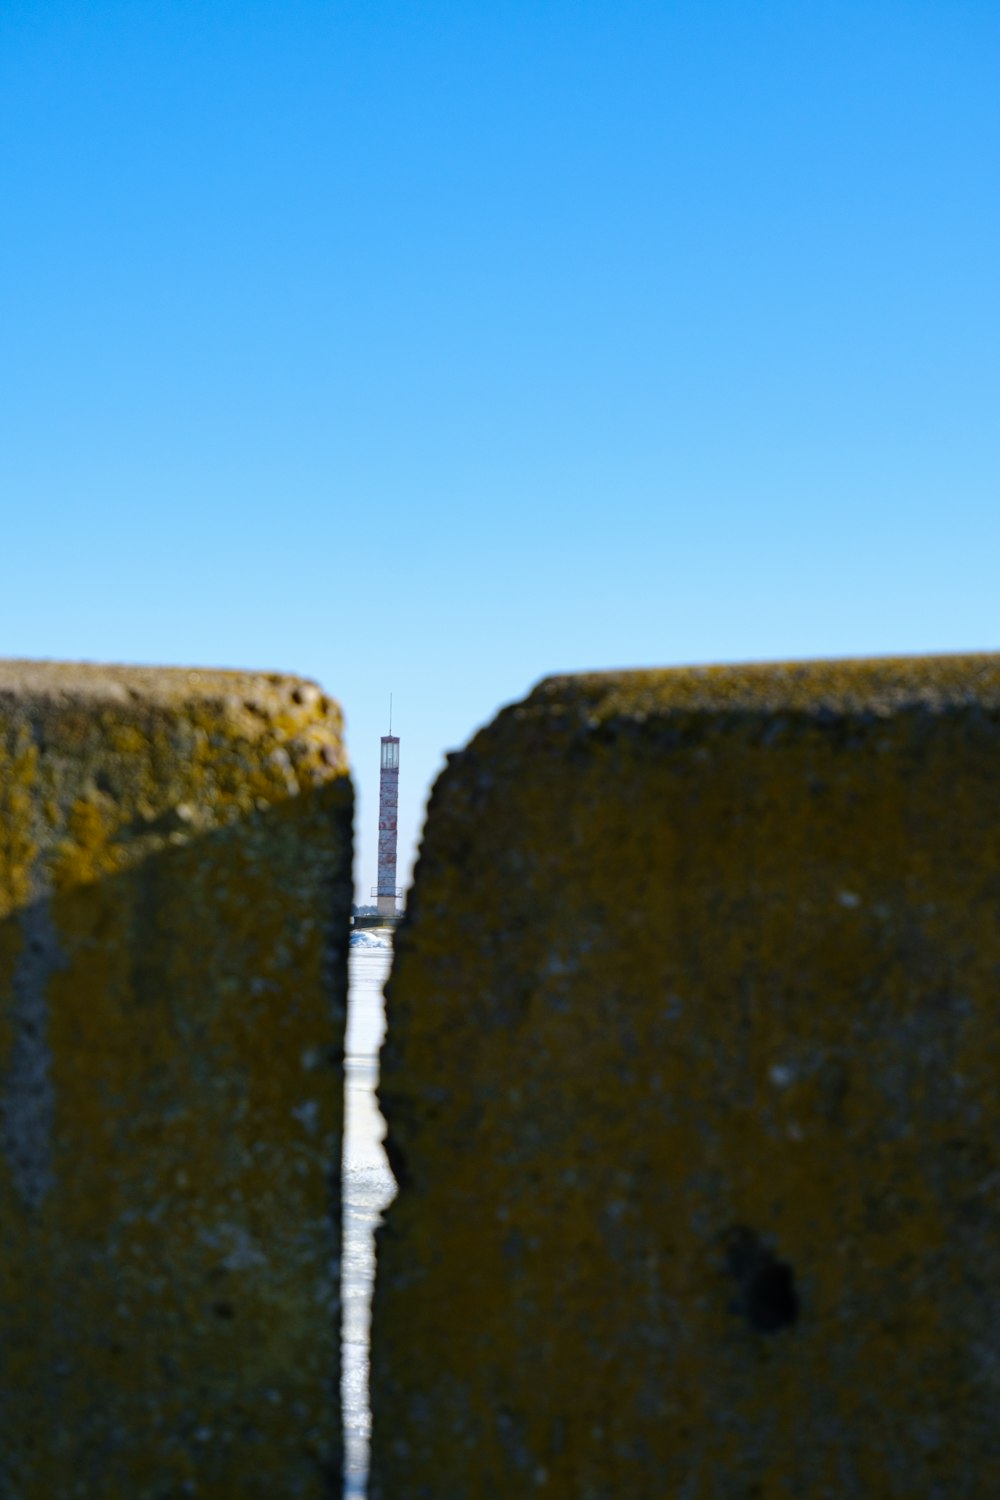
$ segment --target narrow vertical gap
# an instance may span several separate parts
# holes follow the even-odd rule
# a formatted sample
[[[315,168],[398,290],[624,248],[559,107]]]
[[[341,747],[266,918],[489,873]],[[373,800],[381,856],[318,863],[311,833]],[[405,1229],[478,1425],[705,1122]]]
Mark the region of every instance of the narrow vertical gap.
[[[391,936],[388,928],[358,931],[351,935],[345,1074],[345,1122],[343,1155],[342,1332],[342,1396],[344,1416],[345,1500],[362,1500],[366,1494],[371,1423],[368,1374],[371,1301],[374,1277],[374,1232],[381,1213],[395,1194],[395,1186],[382,1146],[384,1123],[375,1098],[378,1075],[378,1054],[384,1030],[384,1006],[382,992],[392,957]]]

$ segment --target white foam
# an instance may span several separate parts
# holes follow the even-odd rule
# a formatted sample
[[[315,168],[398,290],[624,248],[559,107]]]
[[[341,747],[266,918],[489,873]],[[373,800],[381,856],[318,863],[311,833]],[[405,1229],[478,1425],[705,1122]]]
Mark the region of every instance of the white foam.
[[[391,948],[391,939],[375,931],[359,930],[351,933],[350,938],[350,948],[382,949],[386,950]]]

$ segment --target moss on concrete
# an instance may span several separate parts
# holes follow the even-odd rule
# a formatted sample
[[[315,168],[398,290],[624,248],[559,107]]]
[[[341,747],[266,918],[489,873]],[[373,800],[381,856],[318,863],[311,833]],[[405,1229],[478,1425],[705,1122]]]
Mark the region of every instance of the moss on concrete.
[[[530,1494],[578,1500],[684,1496],[686,1500],[912,1500],[912,1496],[985,1497],[1000,1493],[997,1439],[1000,1249],[999,977],[1000,973],[1000,660],[968,657],[554,678],[501,716],[452,761],[435,788],[407,918],[397,933],[380,1091],[401,1190],[379,1238],[373,1360],[373,1500],[472,1500]]]
[[[341,1073],[351,852],[351,800],[339,709],[312,684],[281,676],[3,663],[0,675],[0,1492],[21,1497],[331,1496],[340,1492],[338,1292]]]

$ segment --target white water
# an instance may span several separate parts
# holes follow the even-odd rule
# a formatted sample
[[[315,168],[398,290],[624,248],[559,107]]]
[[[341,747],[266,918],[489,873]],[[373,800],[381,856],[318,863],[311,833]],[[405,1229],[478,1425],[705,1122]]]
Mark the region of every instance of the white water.
[[[368,1392],[368,1357],[371,1295],[374,1275],[373,1233],[381,1212],[395,1194],[395,1187],[381,1144],[385,1128],[373,1095],[378,1076],[378,1052],[384,1030],[383,987],[392,957],[391,940],[380,931],[359,931],[351,936],[345,1082],[345,1135],[343,1161],[343,1295],[342,1392],[345,1433],[345,1500],[357,1500],[365,1495],[371,1422]]]

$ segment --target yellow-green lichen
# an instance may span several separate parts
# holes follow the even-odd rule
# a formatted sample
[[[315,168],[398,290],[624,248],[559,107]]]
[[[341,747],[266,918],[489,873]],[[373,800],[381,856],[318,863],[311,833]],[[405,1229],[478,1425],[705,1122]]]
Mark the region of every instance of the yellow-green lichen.
[[[4,726],[0,737],[0,920],[26,901],[31,890],[31,871],[36,852],[34,829],[34,791],[38,760],[37,749],[23,724]]]
[[[1000,1488],[994,1437],[993,1286],[1000,1272],[996,974],[1000,971],[1000,809],[994,792],[1000,742],[1000,664],[995,657],[920,662],[842,663],[556,679],[504,714],[452,762],[435,791],[407,919],[397,936],[380,1090],[401,1187],[380,1240],[373,1341],[373,1496],[538,1493],[575,1500],[684,1494],[692,1500],[984,1496]]]
[[[0,1335],[7,1395],[0,1424],[0,1488],[24,1496],[149,1497],[181,1493],[321,1496],[332,1485],[339,1454],[337,1279],[342,1038],[350,880],[350,797],[339,710],[311,684],[283,677],[0,663],[0,782],[5,800],[0,819],[0,1078],[5,1122],[1,1160]]]

